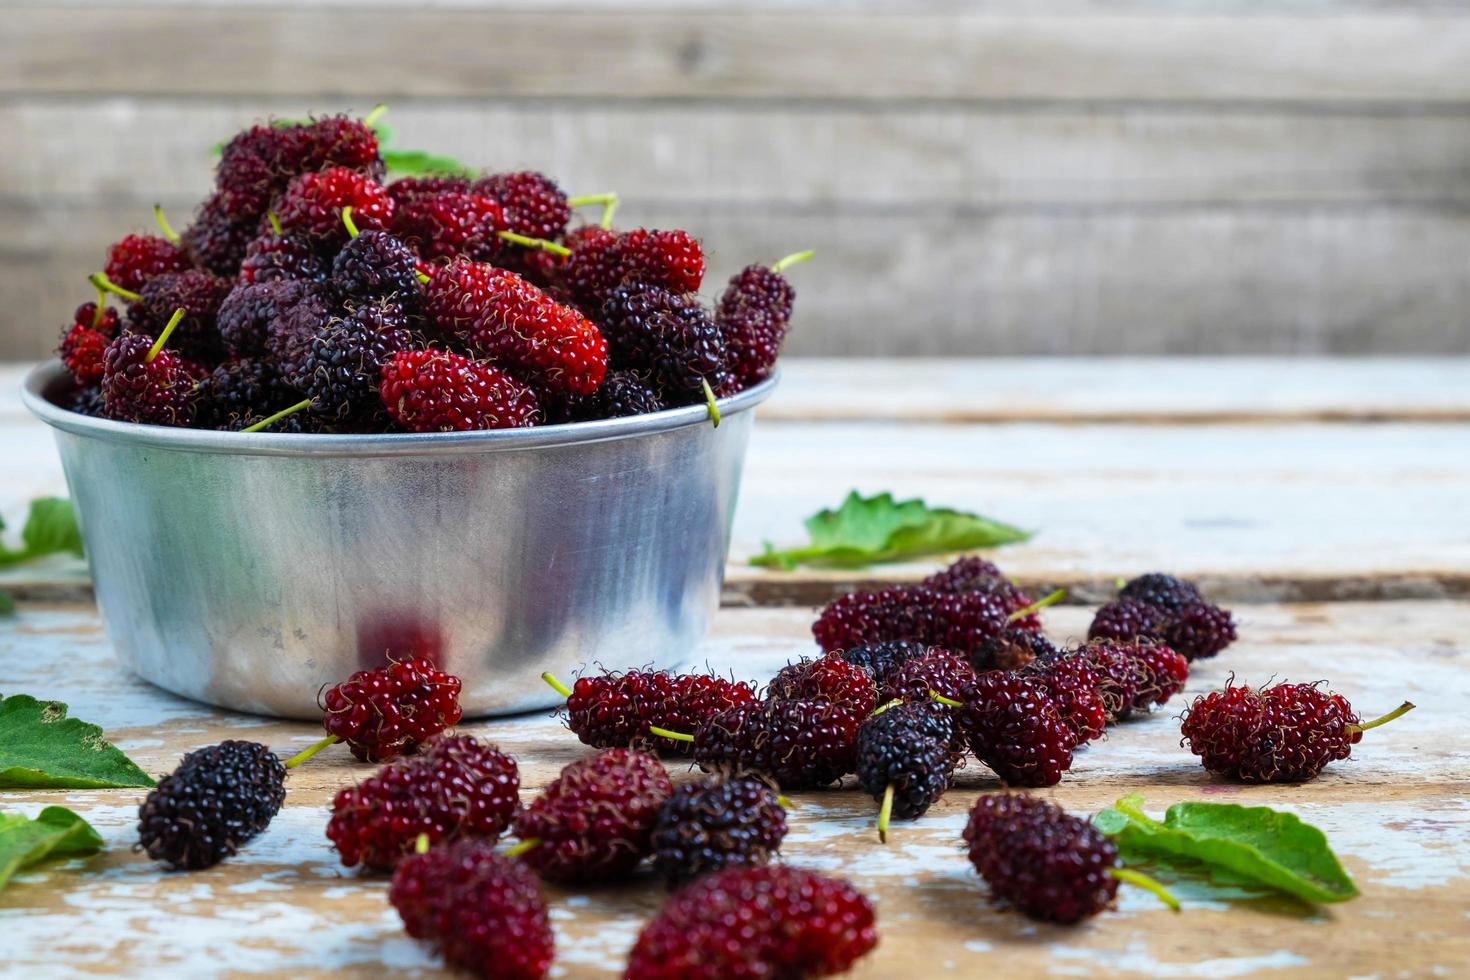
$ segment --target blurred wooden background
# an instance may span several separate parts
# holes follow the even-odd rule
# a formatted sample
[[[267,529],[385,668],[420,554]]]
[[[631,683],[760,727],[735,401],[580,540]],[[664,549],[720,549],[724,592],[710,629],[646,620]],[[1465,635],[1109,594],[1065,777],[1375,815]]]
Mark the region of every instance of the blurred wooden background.
[[[621,222],[686,227],[706,238],[714,284],[743,263],[813,246],[820,258],[795,274],[801,296],[792,351],[831,354],[1467,353],[1470,338],[1470,7],[1450,3],[1245,0],[806,2],[555,3],[200,0],[146,3],[0,3],[0,359],[45,355],[109,240],[149,226],[148,206],[160,201],[181,225],[210,182],[210,146],[256,118],[366,108],[386,100],[399,147],[435,149],[490,168],[545,168],[575,194],[614,189],[625,195]]]

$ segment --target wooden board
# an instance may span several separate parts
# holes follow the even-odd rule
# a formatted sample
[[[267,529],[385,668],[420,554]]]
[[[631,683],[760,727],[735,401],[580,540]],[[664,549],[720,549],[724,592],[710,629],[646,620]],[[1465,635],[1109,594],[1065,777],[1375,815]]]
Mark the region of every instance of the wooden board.
[[[1050,975],[1201,977],[1431,976],[1457,974],[1470,960],[1463,913],[1470,896],[1470,761],[1461,715],[1470,687],[1470,604],[1451,601],[1253,607],[1242,618],[1242,641],[1217,659],[1197,666],[1188,695],[1219,686],[1232,671],[1250,681],[1327,678],[1367,713],[1413,698],[1421,707],[1395,725],[1371,733],[1350,759],[1305,786],[1249,788],[1215,785],[1179,745],[1173,705],[1085,750],[1063,784],[1042,794],[1079,813],[1092,812],[1131,791],[1145,794],[1150,812],[1184,799],[1261,803],[1290,809],[1324,830],[1363,893],[1355,901],[1325,909],[1182,879],[1175,884],[1188,909],[1177,918],[1141,892],[1124,888],[1118,908],[1076,929],[1042,926],[994,906],[959,850],[959,832],[975,795],[997,787],[983,767],[967,768],[952,791],[920,823],[898,825],[887,847],[875,840],[872,802],[852,788],[795,794],[785,861],[851,877],[876,903],[882,942],[855,977],[906,976],[918,961],[937,976]],[[386,881],[342,870],[323,834],[334,790],[372,772],[334,748],[291,775],[286,808],[237,858],[200,874],[163,874],[132,850],[139,791],[6,792],[3,806],[32,814],[51,802],[70,806],[94,822],[108,843],[106,854],[24,872],[0,896],[7,969],[22,975],[74,973],[212,976],[272,972],[306,977],[436,973],[433,959],[404,935],[386,899]],[[263,741],[284,752],[304,746],[317,736],[310,726],[229,715],[163,694],[120,671],[89,607],[29,605],[0,630],[0,673],[5,689],[67,700],[74,715],[100,723],[147,771],[163,773],[187,750],[230,736]],[[664,898],[646,871],[628,885],[585,891],[547,888],[560,953],[559,976],[614,976],[641,925]],[[726,610],[693,659],[757,679],[810,648],[807,613],[797,610]],[[461,726],[500,744],[519,758],[528,799],[566,763],[587,751],[551,717],[536,716]],[[1086,628],[1083,610],[1049,610],[1048,629],[1059,639]],[[669,760],[677,780],[687,778],[683,763]]]
[[[1368,426],[1293,419],[1353,418],[1373,363],[1324,367],[1315,381],[1294,382],[1295,372],[1312,377],[1310,366],[1262,369],[1257,362],[1186,366],[1171,380],[1172,362],[1131,364],[1115,377],[1111,362],[1074,363],[1037,391],[1067,390],[1055,407],[1057,422],[958,424],[938,420],[897,425],[876,420],[901,413],[902,392],[920,392],[913,415],[923,419],[937,392],[965,390],[960,417],[1002,418],[1013,402],[1010,384],[1024,387],[1027,368],[1007,384],[1005,364],[950,366],[934,385],[920,367],[866,365],[842,385],[838,373],[792,361],[792,373],[754,430],[735,526],[725,601],[733,604],[818,604],[859,583],[917,579],[941,566],[943,559],[848,571],[804,570],[800,575],[760,569],[745,564],[766,542],[798,543],[803,519],[853,489],[923,497],[934,504],[973,509],[1036,531],[1035,538],[997,553],[999,561],[1029,587],[1074,590],[1073,601],[1100,601],[1118,577],[1164,568],[1200,579],[1212,594],[1227,601],[1470,596],[1470,533],[1460,509],[1470,499],[1470,428],[1465,422],[1390,421]],[[0,514],[14,526],[34,495],[65,492],[50,434],[16,404],[14,370],[0,375],[0,425],[13,473],[0,483]],[[1387,364],[1379,411],[1389,420],[1464,417],[1465,361],[1418,369]],[[0,585],[22,595],[77,595],[87,582],[80,562],[55,562],[0,571]],[[1256,405],[1253,394],[1263,384],[1299,390]],[[1068,424],[1062,419],[1069,408],[1102,421]],[[830,422],[828,404],[860,405]],[[1022,399],[1013,411],[1023,421],[1031,410]],[[1098,390],[1096,410],[1078,394]]]

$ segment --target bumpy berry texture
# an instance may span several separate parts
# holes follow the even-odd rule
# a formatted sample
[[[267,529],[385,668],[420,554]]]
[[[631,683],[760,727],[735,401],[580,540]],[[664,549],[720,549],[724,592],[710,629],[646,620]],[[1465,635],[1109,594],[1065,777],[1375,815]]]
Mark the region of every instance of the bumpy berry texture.
[[[112,283],[130,291],[140,291],[147,282],[158,275],[187,270],[193,265],[187,252],[183,247],[159,236],[130,234],[109,247],[103,272]]]
[[[567,702],[567,724],[583,743],[599,748],[628,747],[646,743],[667,753],[685,754],[692,750],[689,742],[649,735],[650,725],[685,734],[693,732],[713,716],[729,708],[757,700],[753,686],[708,674],[672,675],[663,671],[633,671],[582,676],[575,682]]]
[[[460,192],[443,192],[435,194],[415,194],[406,198],[392,225],[393,232],[416,250],[424,259],[432,261],[460,258],[483,262],[497,258],[504,246],[497,233],[507,229],[504,208],[494,199],[480,194]]]
[[[321,700],[325,732],[346,743],[358,760],[380,763],[414,750],[459,721],[463,715],[458,698],[462,686],[459,678],[439,670],[430,659],[414,658],[355,673],[349,679],[326,691]]]
[[[384,189],[372,179],[348,168],[332,167],[318,172],[301,174],[292,179],[275,210],[282,230],[296,233],[324,246],[340,245],[348,239],[349,233],[342,218],[342,209],[352,207],[352,222],[361,230],[388,228],[393,218],[395,204]]]
[[[321,296],[320,288],[305,282],[277,280],[237,284],[221,303],[217,315],[217,329],[227,348],[237,356],[254,356],[267,351],[267,338],[274,323],[291,308],[311,296]]]
[[[703,399],[703,382],[708,382],[713,391],[723,388],[726,375],[725,351],[719,328],[711,319],[697,297],[632,280],[611,290],[603,304],[599,321],[606,337],[611,360],[616,366],[646,373],[669,405],[687,404]]]
[[[1101,607],[1096,614],[1089,630],[1089,637],[1122,640],[1149,638],[1168,645],[1191,660],[1215,656],[1237,638],[1236,628],[1230,612],[1201,600],[1191,600],[1192,585],[1163,576],[1147,576],[1128,584],[1139,597],[1122,597]]]
[[[387,185],[386,190],[400,207],[409,200],[424,196],[431,196],[443,193],[464,193],[470,190],[470,182],[468,178],[451,176],[431,176],[429,177],[406,177],[395,180]]]
[[[1170,649],[1147,640],[1124,642],[1093,640],[1077,650],[1075,655],[1086,661],[1095,674],[1110,720],[1121,720],[1163,704],[1182,690],[1188,676],[1188,661]]]
[[[236,285],[233,281],[201,270],[190,270],[155,276],[142,288],[141,299],[129,307],[129,324],[131,329],[157,337],[179,307],[187,311],[171,335],[169,344],[187,357],[202,361],[215,361],[222,351],[223,343],[217,327],[217,315],[225,299]]]
[[[515,818],[515,832],[522,842],[538,842],[520,857],[539,875],[552,882],[611,882],[626,876],[650,853],[652,832],[662,808],[674,789],[667,773],[656,757],[616,747],[567,765],[553,783]]]
[[[1077,923],[1104,910],[1113,902],[1119,883],[1109,872],[1119,864],[1116,846],[1086,821],[1068,814],[1054,805],[1034,797],[994,793],[978,798],[964,833],[970,859],[995,896],[1032,918],[1065,924]]]
[[[565,230],[571,214],[566,195],[549,177],[537,172],[523,171],[491,175],[477,180],[473,185],[474,192],[494,199],[503,206],[507,230],[534,238],[552,240],[559,238]]]
[[[412,350],[418,342],[411,331],[392,325],[390,321],[398,311],[376,306],[366,306],[345,318],[332,321],[307,344],[287,381],[312,402],[310,411],[328,418],[345,419],[371,411],[380,405],[380,387],[384,367],[399,352]]]
[[[867,644],[898,640],[909,640],[941,647],[965,656],[985,641],[1006,628],[1010,599],[989,592],[941,593],[922,587],[895,587],[875,592],[855,592],[841,597],[826,606],[813,626],[814,637],[824,651],[849,649]]]
[[[377,177],[381,171],[376,134],[362,122],[336,115],[297,125],[258,125],[239,133],[225,145],[216,173],[217,194],[221,211],[236,220],[252,220],[260,216],[296,175],[336,165]]]
[[[382,365],[379,395],[389,415],[407,430],[420,432],[455,431],[529,427],[539,423],[540,405],[531,390],[490,363],[439,350],[400,351]]]
[[[1033,679],[1043,686],[1051,697],[1062,720],[1072,732],[1078,745],[1102,737],[1109,719],[1109,712],[1101,678],[1087,658],[1073,655],[1059,656],[1051,659],[1034,661],[1021,669],[1021,675]]]
[[[171,775],[158,782],[139,809],[139,837],[149,857],[181,870],[195,870],[214,866],[265,829],[284,803],[286,771],[279,758],[266,746],[250,742],[231,740],[188,753]]]
[[[704,258],[699,242],[683,231],[663,231],[636,229],[622,234],[609,231],[585,231],[567,245],[573,249],[563,268],[563,279],[573,298],[586,311],[602,309],[611,291],[623,283],[636,282],[648,287],[662,288],[680,294],[697,292],[703,280]]]
[[[519,805],[519,774],[515,761],[495,747],[468,736],[439,736],[424,746],[419,754],[396,759],[357,786],[345,788],[336,795],[326,833],[338,851],[343,866],[382,870],[394,868],[402,858],[413,851],[419,834],[428,835],[431,843],[477,837],[493,844],[510,824]]]
[[[77,389],[66,403],[65,407],[74,412],[91,417],[105,417],[105,406],[103,396],[99,386],[91,386]]]
[[[1352,745],[1362,740],[1358,717],[1343,697],[1321,689],[1317,684],[1282,684],[1260,690],[1230,684],[1223,690],[1198,697],[1186,711],[1181,729],[1183,740],[1209,771],[1237,781],[1252,783],[1279,783],[1302,782],[1315,778],[1328,763],[1349,758]]]
[[[729,369],[741,388],[753,385],[768,378],[779,355],[789,327],[794,291],[784,276],[767,266],[751,265],[732,277],[717,303],[716,318],[726,349]]]
[[[296,301],[283,306],[265,325],[264,346],[266,360],[285,378],[299,373],[301,360],[314,337],[324,331],[332,318],[341,312],[340,306],[321,290],[310,288],[310,284],[299,284],[306,287],[301,290]]]
[[[1044,787],[1056,784],[1071,766],[1076,739],[1072,731],[1062,719],[1055,703],[1043,685],[1015,674],[993,671],[982,674],[966,689],[962,707],[956,709],[958,722],[965,732],[972,753],[1008,785],[1027,787]]]
[[[417,275],[417,256],[405,243],[389,233],[369,230],[363,232],[345,245],[333,260],[332,275],[335,287],[344,297],[360,302],[370,302],[391,299],[413,313],[422,307],[422,291]]]
[[[239,280],[243,283],[257,283],[279,280],[303,280],[317,282],[324,280],[329,272],[329,266],[312,242],[301,236],[265,234],[253,238],[247,245],[239,267]]]
[[[770,776],[786,791],[823,787],[852,772],[855,764],[855,738],[863,715],[849,707],[821,701],[776,700],[741,705],[715,715],[694,734],[694,759],[703,769],[752,770]]]
[[[1152,605],[1173,609],[1202,602],[1202,597],[1194,583],[1161,573],[1149,573],[1135,578],[1125,583],[1119,591],[1120,598],[1134,599]]]
[[[518,862],[496,855],[491,844],[478,840],[465,840],[406,857],[395,870],[388,899],[399,913],[410,936],[430,942],[449,965],[474,975],[501,980],[537,980],[547,974],[554,957],[555,943],[547,911],[535,878]]]
[[[986,559],[974,555],[961,557],[943,570],[927,577],[921,584],[936,591],[951,592],[985,591],[1009,581],[998,566]]]
[[[787,866],[735,868],[704,877],[675,893],[641,931],[630,954],[625,975],[629,980],[743,980],[826,976],[844,972],[876,946],[878,935],[871,903],[848,882]]]
[[[958,760],[952,748],[955,742],[955,722],[947,709],[932,701],[917,701],[894,706],[866,720],[859,731],[856,744],[856,772],[860,788],[880,802],[889,788],[893,787],[892,813],[901,819],[919,818],[948,788],[951,774]]]
[[[766,698],[774,700],[792,700],[823,701],[848,707],[864,717],[878,705],[878,689],[873,677],[864,667],[850,663],[840,655],[830,654],[814,659],[805,658],[794,664],[789,664],[778,672],[767,687]]]
[[[290,389],[271,367],[259,358],[249,357],[224,361],[199,381],[195,421],[199,426],[231,431],[240,427],[239,420],[249,417],[263,418],[299,400],[299,395]]]
[[[595,392],[589,396],[566,395],[554,401],[555,422],[591,421],[640,415],[661,411],[666,407],[658,393],[640,372],[626,370],[609,370]]]
[[[238,273],[250,242],[255,236],[255,224],[253,220],[235,220],[225,213],[217,195],[206,200],[197,213],[194,220],[181,236],[182,243],[194,264],[219,276],[234,278]]]
[[[874,677],[880,687],[886,683],[889,676],[904,663],[928,652],[931,648],[926,644],[908,640],[898,640],[867,644],[839,651],[844,659],[867,669]]]
[[[910,659],[890,673],[882,688],[880,701],[885,702],[895,699],[914,701],[929,700],[931,691],[958,700],[977,675],[966,660],[946,650],[933,648],[920,655]]]
[[[977,671],[992,670],[1018,670],[1035,661],[1044,661],[1060,655],[1058,649],[1043,635],[1038,631],[1020,628],[1013,625],[999,632],[978,644],[970,653],[970,663]]]
[[[762,778],[750,775],[728,777],[718,774],[676,787],[661,810],[652,835],[653,867],[671,889],[703,875],[733,867],[766,865],[774,858],[787,831],[786,815],[772,786]]]
[[[187,426],[193,422],[197,398],[195,388],[197,379],[186,362],[177,353],[163,348],[149,361],[148,357],[155,338],[142,333],[125,333],[110,342],[104,353],[104,371],[101,387],[107,417],[119,421],[168,426]]]
[[[572,308],[558,303],[519,275],[483,263],[460,259],[436,269],[426,290],[426,310],[438,329],[467,343],[479,353],[519,373],[537,387],[587,396],[596,390],[608,368],[608,347],[597,326]]]
[[[98,385],[103,377],[105,350],[117,333],[119,321],[116,310],[105,307],[99,317],[97,304],[88,302],[78,307],[74,314],[72,323],[64,330],[57,352],[75,382],[82,387]]]

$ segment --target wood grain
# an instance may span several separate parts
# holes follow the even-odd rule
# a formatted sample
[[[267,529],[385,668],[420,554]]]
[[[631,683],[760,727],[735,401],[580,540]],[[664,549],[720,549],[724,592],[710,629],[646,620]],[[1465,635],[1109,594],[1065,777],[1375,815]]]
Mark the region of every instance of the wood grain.
[[[380,11],[356,8],[251,10],[210,7],[62,7],[18,3],[7,10],[7,44],[0,60],[0,93],[176,93],[184,79],[192,95],[261,95],[327,92],[368,98],[495,93],[499,97],[875,99],[1290,102],[1310,99],[1373,103],[1464,103],[1470,93],[1470,78],[1462,69],[1470,41],[1470,18],[1416,14],[1124,16],[1051,17],[1002,13],[918,12],[899,17],[840,11],[594,11],[558,20],[552,33],[541,14],[523,10],[421,9],[385,28]],[[76,38],[106,37],[106,55],[76,71]]]
[[[1408,602],[1254,607],[1243,624],[1242,641],[1215,660],[1197,665],[1186,695],[1214,688],[1233,671],[1245,679],[1321,677],[1368,712],[1410,697],[1420,709],[1365,738],[1352,757],[1305,786],[1245,787],[1215,784],[1179,745],[1172,705],[1086,749],[1061,785],[1043,794],[1075,812],[1091,812],[1134,790],[1145,794],[1150,812],[1186,798],[1264,804],[1292,810],[1324,830],[1363,894],[1345,905],[1314,909],[1253,892],[1174,880],[1188,909],[1177,919],[1141,892],[1124,888],[1118,908],[1079,928],[1045,927],[993,905],[958,850],[959,832],[975,795],[998,787],[983,766],[964,769],[955,787],[921,822],[897,825],[886,847],[872,835],[873,802],[851,788],[795,794],[783,860],[849,877],[876,901],[882,942],[855,977],[901,976],[921,959],[934,975],[1234,976],[1307,977],[1381,972],[1410,977],[1454,973],[1470,954],[1463,926],[1470,858],[1463,842],[1470,827],[1470,769],[1459,709],[1470,687],[1464,638],[1470,631],[1470,604]],[[94,823],[109,844],[106,854],[23,872],[0,896],[9,968],[19,971],[209,976],[263,972],[308,976],[378,976],[385,970],[436,974],[434,961],[404,935],[385,898],[386,881],[340,869],[323,833],[333,793],[372,771],[334,748],[291,775],[286,808],[238,857],[204,873],[167,875],[130,850],[140,793],[132,791],[6,792],[4,807],[32,814],[51,802],[71,806]],[[5,688],[65,699],[76,716],[97,722],[149,772],[165,773],[182,752],[229,736],[257,740],[287,752],[316,738],[309,726],[230,715],[160,693],[119,670],[87,607],[24,605],[18,619],[0,628]],[[564,977],[613,976],[641,926],[663,900],[663,891],[645,871],[627,885],[586,891],[547,888]],[[726,611],[693,659],[758,679],[809,648],[804,611]],[[461,726],[517,755],[528,799],[564,764],[587,753],[554,719],[538,716]],[[1054,637],[1074,635],[1086,625],[1082,610],[1057,609],[1045,616]],[[689,778],[679,760],[669,760],[675,779]]]

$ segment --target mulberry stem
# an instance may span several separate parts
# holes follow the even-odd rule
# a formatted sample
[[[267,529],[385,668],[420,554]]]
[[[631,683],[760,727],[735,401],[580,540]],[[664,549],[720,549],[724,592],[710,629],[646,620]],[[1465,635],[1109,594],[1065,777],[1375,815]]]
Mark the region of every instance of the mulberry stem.
[[[1119,881],[1126,882],[1149,891],[1157,897],[1172,910],[1177,912],[1181,910],[1180,902],[1167,888],[1154,879],[1135,870],[1124,868],[1110,868],[1107,873]]]
[[[273,414],[262,420],[241,430],[242,433],[250,433],[259,431],[290,415],[309,407],[313,400],[308,398]]]
[[[963,707],[963,703],[959,701],[949,698],[940,694],[932,688],[928,693],[931,698],[939,703],[952,707]]]
[[[789,811],[795,808],[793,801],[788,797],[784,795],[777,795],[776,800],[777,804],[784,809]]]
[[[521,841],[506,850],[503,856],[509,859],[512,859],[532,850],[541,844],[540,838],[530,838]]]
[[[341,219],[348,232],[350,237],[354,239],[358,237],[360,233],[352,218],[353,207],[349,205],[341,208]]]
[[[301,752],[282,763],[286,769],[294,769],[324,749],[342,740],[334,735],[328,735]]]
[[[387,111],[388,107],[385,103],[378,103],[363,119],[363,124],[367,127],[372,128]]]
[[[97,293],[97,299],[94,312],[91,323],[93,329],[100,327],[104,319],[104,315],[106,311],[106,305],[107,291],[94,283]]]
[[[130,302],[136,302],[142,299],[141,294],[123,288],[114,283],[102,272],[95,272],[88,277],[89,281],[100,291],[114,294]]]
[[[1347,731],[1354,733],[1358,733],[1375,728],[1388,723],[1400,717],[1416,707],[1413,703],[1406,701],[1396,709],[1374,720],[1361,724],[1348,726]]]
[[[888,710],[904,702],[902,698],[896,698],[880,706],[873,710],[869,717],[874,718],[882,714]]]
[[[180,243],[181,239],[169,222],[160,204],[153,205],[153,215],[156,223],[168,241],[176,245]]]
[[[809,260],[815,256],[814,250],[805,250],[787,256],[774,263],[771,267],[772,271],[779,273],[792,266]]]
[[[274,211],[267,211],[266,216],[268,222],[275,236],[280,238],[283,234],[283,229],[277,216]]]
[[[426,285],[431,282],[431,276],[428,275],[419,270],[415,270],[415,275],[421,283]]]
[[[541,679],[555,690],[564,698],[570,698],[573,692],[549,671],[541,674]]]
[[[878,814],[877,827],[880,843],[887,843],[887,831],[891,815],[895,787],[893,783],[888,783],[885,789]]]
[[[186,309],[181,307],[176,309],[166,326],[150,348],[144,362],[151,363],[162,349],[168,339],[186,314]]]
[[[546,251],[564,257],[571,256],[571,250],[564,246],[548,240],[531,237],[508,231],[498,231],[497,235],[503,239],[524,246]]]
[[[1040,599],[1009,614],[1006,622],[1012,622],[1033,614],[1043,608],[1056,604],[1066,597],[1067,589],[1058,589]]]
[[[656,726],[651,725],[647,727],[650,734],[660,737],[672,739],[677,741],[692,742],[696,739],[690,734],[675,732]]]
[[[707,408],[707,413],[712,422],[712,426],[717,429],[721,421],[721,415],[713,390],[706,379],[701,378],[701,384],[705,395]]]
[[[573,208],[595,204],[606,205],[610,204],[618,199],[618,194],[613,192],[584,195],[569,198],[566,202],[568,206]]]
[[[612,226],[613,216],[620,204],[620,200],[615,194],[613,199],[604,206],[603,213],[599,222],[599,227],[605,230],[610,230]]]
[[[414,850],[415,854],[424,854],[430,849],[430,839],[428,833],[420,833],[416,838]]]

